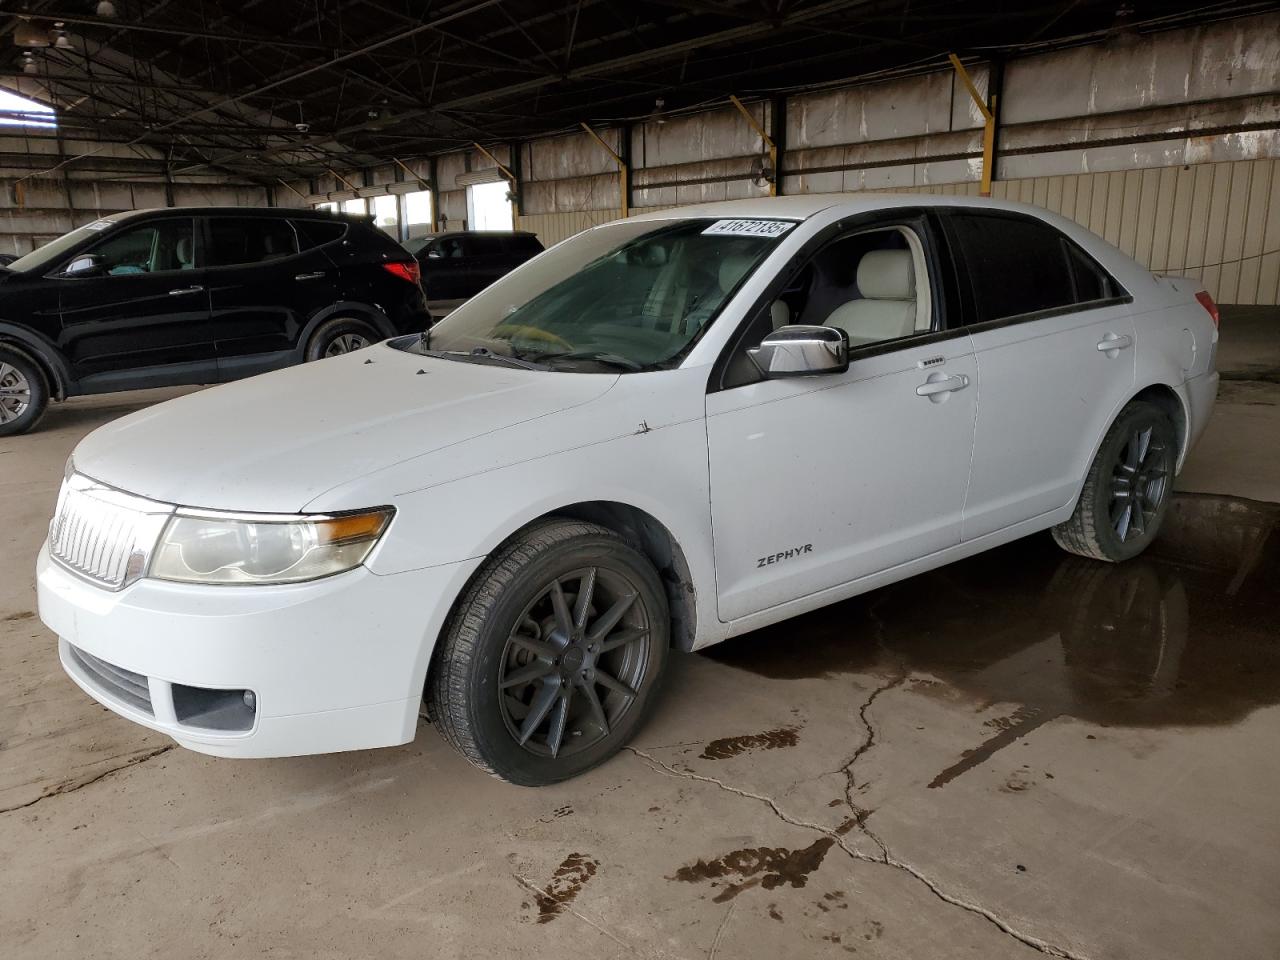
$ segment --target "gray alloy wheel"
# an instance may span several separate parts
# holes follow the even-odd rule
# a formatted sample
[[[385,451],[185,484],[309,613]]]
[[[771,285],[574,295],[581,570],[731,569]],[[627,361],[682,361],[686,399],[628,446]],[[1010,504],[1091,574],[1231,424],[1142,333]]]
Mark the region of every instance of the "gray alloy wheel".
[[[0,344],[0,436],[18,435],[31,430],[39,421],[46,410],[49,398],[49,387],[44,373],[37,364],[24,354]]]
[[[650,662],[649,612],[636,587],[621,572],[593,566],[554,577],[525,610],[508,636],[498,677],[502,715],[511,736],[526,750],[540,756],[569,756],[605,740],[635,703]]]
[[[1155,537],[1168,505],[1177,458],[1177,433],[1167,413],[1154,403],[1136,400],[1125,407],[1108,431],[1089,470],[1077,505],[1070,519],[1052,529],[1055,540],[1064,549],[1081,556],[1114,562],[1125,560],[1142,552]]]
[[[326,321],[319,326],[308,340],[305,352],[305,361],[313,361],[342,356],[367,347],[381,340],[384,336],[369,321],[348,317],[338,317]]]
[[[30,381],[23,371],[8,363],[0,361],[0,424],[12,423],[25,415],[30,408],[32,397],[32,387]]]
[[[508,782],[532,786],[554,783],[573,777],[609,759],[633,737],[656,698],[671,642],[667,594],[649,558],[618,533],[601,525],[555,517],[530,525],[493,553],[460,597],[439,640],[425,690],[427,714],[447,741],[475,766]]]
[[[369,345],[369,340],[357,333],[344,333],[334,338],[328,345],[324,352],[324,357],[333,357],[356,351]]]

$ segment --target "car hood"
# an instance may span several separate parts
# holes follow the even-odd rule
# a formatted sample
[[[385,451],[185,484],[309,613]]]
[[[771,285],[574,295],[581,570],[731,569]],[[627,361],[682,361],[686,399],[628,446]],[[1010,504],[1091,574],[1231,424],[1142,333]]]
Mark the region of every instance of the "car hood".
[[[299,366],[180,397],[114,421],[86,437],[73,453],[76,470],[101,482],[160,501],[190,506],[251,512],[294,512],[333,488],[411,458],[423,456],[508,427],[555,414],[598,398],[617,381],[617,375],[556,373],[423,357],[382,345],[344,356]]]

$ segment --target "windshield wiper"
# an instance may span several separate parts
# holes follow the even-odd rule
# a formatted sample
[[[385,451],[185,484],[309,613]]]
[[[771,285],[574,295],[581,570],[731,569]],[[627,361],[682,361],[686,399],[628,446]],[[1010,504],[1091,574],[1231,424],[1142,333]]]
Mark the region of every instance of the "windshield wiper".
[[[562,351],[536,354],[525,357],[529,361],[537,363],[560,360],[580,360],[596,362],[625,370],[629,372],[637,372],[645,369],[644,365],[628,358],[613,353],[586,351]]]
[[[532,358],[526,358],[496,353],[484,347],[476,347],[469,351],[457,350],[435,351],[423,351],[428,355],[475,363],[494,361],[523,369],[534,370],[543,370],[547,369],[545,365]]]

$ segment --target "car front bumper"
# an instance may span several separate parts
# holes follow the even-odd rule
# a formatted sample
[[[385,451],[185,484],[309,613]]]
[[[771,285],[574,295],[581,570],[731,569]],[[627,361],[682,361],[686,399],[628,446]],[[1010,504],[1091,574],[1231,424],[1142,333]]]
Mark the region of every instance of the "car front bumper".
[[[388,746],[411,741],[415,733],[427,663],[452,599],[478,560],[379,577],[364,567],[337,576],[296,585],[235,587],[190,585],[143,579],[115,593],[83,580],[51,560],[46,543],[36,563],[39,618],[59,637],[59,655],[65,671],[88,695],[120,715],[171,737],[181,745],[203,753],[236,757],[288,756]]]

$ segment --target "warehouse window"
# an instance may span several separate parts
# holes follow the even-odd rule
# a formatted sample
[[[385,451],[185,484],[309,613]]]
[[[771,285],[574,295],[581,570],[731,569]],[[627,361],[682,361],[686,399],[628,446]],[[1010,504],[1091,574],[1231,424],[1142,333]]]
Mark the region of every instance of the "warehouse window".
[[[408,237],[417,237],[430,232],[433,220],[432,213],[432,196],[430,190],[423,190],[409,193],[405,195],[405,214],[406,232]]]
[[[0,89],[0,125],[19,126],[43,128],[53,128],[57,126],[55,113],[53,108],[18,95],[9,91]]]
[[[385,195],[372,198],[373,213],[376,226],[381,229],[393,238],[398,239],[399,235],[399,219],[398,200],[396,196]]]
[[[343,201],[342,206],[342,211],[348,214],[367,215],[368,211],[367,206],[367,201],[363,198],[355,198]]]
[[[509,184],[505,181],[472,185],[467,188],[468,206],[468,226],[474,230],[497,230],[508,231],[513,229],[513,215],[511,202],[508,198]]]

